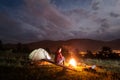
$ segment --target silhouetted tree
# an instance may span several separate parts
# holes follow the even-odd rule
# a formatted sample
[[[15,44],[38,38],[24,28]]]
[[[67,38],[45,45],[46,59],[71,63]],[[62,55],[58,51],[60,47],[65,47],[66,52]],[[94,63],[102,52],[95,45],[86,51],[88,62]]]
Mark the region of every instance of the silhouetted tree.
[[[45,48],[46,51],[50,54],[51,54],[51,52],[49,48]]]
[[[21,50],[21,52],[28,53],[30,52],[30,50],[28,46],[26,45],[25,44]]]
[[[85,55],[83,56],[86,58],[94,58],[94,54],[91,52],[93,51],[87,50]]]
[[[22,52],[22,43],[18,43],[16,47],[17,47],[17,52]]]
[[[109,57],[111,59],[120,59],[120,58],[119,54],[115,53],[111,53]]]
[[[97,51],[96,58],[107,59],[118,59],[119,57],[119,55],[115,53],[113,53],[111,48],[109,47],[103,46],[105,47],[101,47],[103,48],[98,52]]]
[[[97,58],[107,59],[109,56],[109,54],[113,53],[112,52],[111,48],[104,46],[105,47],[101,47],[103,48],[96,54]]]
[[[0,41],[0,50],[3,50],[3,44],[1,40]]]
[[[23,47],[22,43],[17,43],[16,48],[12,51],[15,53],[21,53],[23,51]]]

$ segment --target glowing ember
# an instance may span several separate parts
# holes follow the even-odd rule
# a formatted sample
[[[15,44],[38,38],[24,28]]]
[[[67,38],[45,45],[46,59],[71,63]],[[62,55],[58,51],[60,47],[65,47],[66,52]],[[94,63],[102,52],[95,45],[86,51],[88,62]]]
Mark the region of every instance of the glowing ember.
[[[73,58],[71,59],[70,59],[69,63],[70,65],[75,67],[77,65],[75,60]]]

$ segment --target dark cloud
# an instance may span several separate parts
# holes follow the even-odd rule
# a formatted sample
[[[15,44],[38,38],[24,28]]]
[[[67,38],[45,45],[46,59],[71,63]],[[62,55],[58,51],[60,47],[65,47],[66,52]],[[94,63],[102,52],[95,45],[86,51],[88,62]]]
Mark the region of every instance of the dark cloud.
[[[99,2],[95,2],[93,3],[92,4],[92,9],[94,10],[98,10],[99,8]]]
[[[29,38],[31,41],[32,38],[36,38],[37,39],[35,34],[36,34],[34,31],[26,29],[23,28],[26,26],[21,26],[24,24],[19,22],[18,22],[11,19],[8,15],[4,13],[5,14],[0,14],[0,39],[1,39],[7,42],[13,42],[11,41],[16,42],[22,41],[23,42],[29,41]]]
[[[14,8],[12,7],[15,7],[20,6],[24,4],[24,0],[0,0],[0,5],[4,5],[5,6]]]
[[[115,18],[120,17],[120,14],[119,14],[112,12],[111,11],[110,16]]]
[[[27,42],[25,41],[32,41],[33,38],[37,40],[41,40],[50,39],[54,40],[65,39],[65,36],[62,35],[66,35],[66,31],[64,34],[64,29],[67,29],[72,25],[70,21],[62,14],[55,8],[52,6],[48,0],[39,0],[35,1],[31,0],[25,0],[23,1],[27,4],[23,6],[22,7],[15,10],[14,10],[7,8],[9,6],[3,6],[1,7],[5,7],[6,10],[4,10],[3,15],[5,11],[6,13],[7,11],[8,15],[5,14],[3,18],[4,20],[1,24],[1,31],[2,29],[0,36],[1,34],[1,38],[3,38],[2,34],[4,37],[9,37],[8,41],[10,40],[18,42],[17,41]],[[10,27],[11,27],[11,29],[7,29]],[[1,21],[2,19],[2,18],[0,19]]]
[[[120,30],[118,30],[114,32],[106,32],[104,34],[96,34],[96,37],[94,36],[94,39],[98,39],[98,40],[114,40],[114,39],[118,39],[118,36],[120,35]],[[98,38],[97,36],[99,36]],[[97,37],[97,38],[96,37]]]
[[[72,10],[78,8],[87,8],[89,5],[89,3],[90,5],[92,0],[51,0],[51,3],[58,7],[60,10],[67,11]]]
[[[120,26],[119,17],[119,9],[116,8],[120,6],[115,2],[116,1],[110,0],[108,4],[107,2],[109,1],[101,0],[75,0],[27,0],[1,0],[0,3],[0,39],[5,41],[8,42],[25,42],[41,40],[47,40],[45,39],[54,40],[64,40],[74,38],[83,38],[104,39],[119,38],[118,34],[120,34],[118,30],[119,30],[119,24]],[[116,4],[117,6],[114,5]],[[114,26],[115,28],[112,27]]]
[[[10,18],[10,17],[4,14],[0,14],[0,23],[1,21],[0,26],[1,30],[0,28],[1,31],[0,32],[7,33],[9,33],[13,32],[13,33],[17,31],[15,30],[21,30],[21,27],[17,27],[19,24],[20,26],[20,24],[16,22],[11,19]],[[4,31],[5,31],[6,32],[4,32]],[[10,32],[10,31],[11,31],[12,32]]]
[[[26,0],[27,5],[26,5],[28,9],[31,13],[31,14],[37,16],[35,17],[40,17],[41,16],[47,20],[51,23],[58,27],[63,27],[63,28],[67,27],[71,25],[71,22],[68,20],[67,19],[64,15],[59,12],[56,8],[52,6],[48,0],[40,0],[34,1],[30,0]],[[40,7],[43,9],[39,9],[39,5]]]
[[[77,35],[77,38],[86,38],[87,37],[87,33],[82,31],[83,30],[79,31],[71,31],[72,36],[71,34],[72,38],[76,38]]]
[[[109,30],[110,26],[109,21],[106,19],[105,18],[98,20],[100,25],[100,27],[98,28],[99,29],[95,31],[99,34],[102,34]]]

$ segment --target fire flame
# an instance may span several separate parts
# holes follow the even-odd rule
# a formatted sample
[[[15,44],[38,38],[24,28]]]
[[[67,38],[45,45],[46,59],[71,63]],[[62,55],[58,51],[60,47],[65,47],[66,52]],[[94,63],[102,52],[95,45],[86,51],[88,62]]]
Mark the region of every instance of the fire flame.
[[[72,58],[71,60],[70,58],[69,64],[72,66],[76,67],[77,64],[75,60]]]

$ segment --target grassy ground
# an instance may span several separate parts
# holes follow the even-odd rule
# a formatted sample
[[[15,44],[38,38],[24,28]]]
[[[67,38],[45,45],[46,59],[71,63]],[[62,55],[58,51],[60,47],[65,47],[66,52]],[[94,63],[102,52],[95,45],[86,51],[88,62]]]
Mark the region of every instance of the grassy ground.
[[[1,54],[3,55],[0,55],[0,80],[120,80],[120,61],[114,60],[116,61],[110,60],[104,60],[86,59],[81,62],[87,64],[91,65],[95,64],[98,66],[94,69],[96,70],[80,70],[81,67],[74,68],[79,71],[64,70],[60,67],[55,65],[49,64],[51,65],[31,65],[27,62],[27,56],[19,54],[14,54],[14,56],[10,54],[9,54],[10,56]]]

